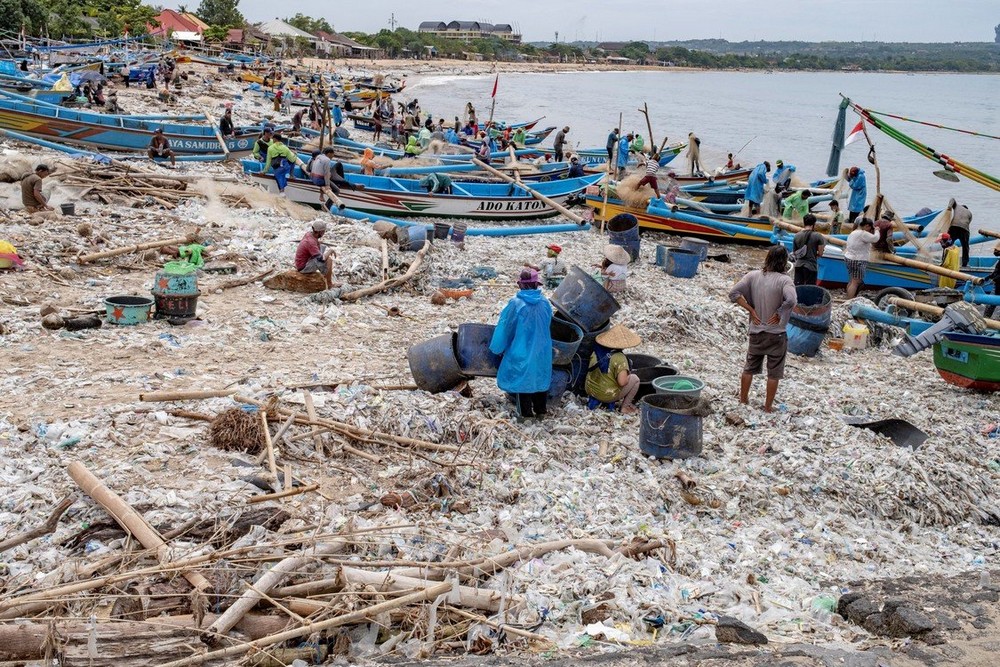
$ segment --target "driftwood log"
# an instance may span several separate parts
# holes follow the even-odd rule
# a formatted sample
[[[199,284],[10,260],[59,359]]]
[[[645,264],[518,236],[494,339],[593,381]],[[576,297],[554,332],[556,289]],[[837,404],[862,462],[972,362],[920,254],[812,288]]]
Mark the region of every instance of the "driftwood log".
[[[418,252],[415,259],[411,264],[406,272],[401,276],[386,280],[376,285],[350,292],[341,295],[341,301],[349,302],[358,300],[364,297],[390,290],[400,286],[410,281],[417,272],[422,264],[423,260],[431,246],[431,242],[425,241],[423,246]]]
[[[59,504],[47,520],[42,524],[21,534],[2,541],[0,541],[0,553],[19,545],[30,541],[36,538],[50,533],[55,530],[62,515],[75,501],[71,498],[65,498]]]
[[[264,280],[263,285],[269,289],[305,293],[316,293],[326,290],[326,283],[322,274],[317,273],[304,274],[292,269],[273,276]]]
[[[437,582],[398,575],[391,571],[369,571],[343,565],[340,569],[340,575],[345,584],[362,584],[383,592],[406,592],[430,586]],[[460,606],[497,613],[502,608],[510,609],[524,605],[524,598],[516,595],[505,595],[500,591],[476,588],[469,586],[457,586]]]
[[[82,264],[120,255],[134,253],[146,250],[164,247],[171,245],[180,245],[193,243],[197,240],[198,229],[184,237],[167,239],[128,246],[80,256],[77,258],[77,262]]]

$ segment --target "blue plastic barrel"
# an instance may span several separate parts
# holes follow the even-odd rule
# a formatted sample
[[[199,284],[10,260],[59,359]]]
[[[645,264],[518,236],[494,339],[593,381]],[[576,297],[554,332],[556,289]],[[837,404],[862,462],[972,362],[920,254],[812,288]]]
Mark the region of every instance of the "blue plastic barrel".
[[[818,331],[814,328],[807,325],[798,326],[791,319],[789,323],[786,327],[786,331],[788,342],[788,352],[798,355],[810,357],[814,356],[819,350],[823,340],[827,336],[827,331]]]
[[[585,332],[597,331],[606,325],[621,306],[609,292],[589,274],[579,267],[574,265],[569,269],[567,276],[551,295],[550,300],[555,307],[565,318],[579,326]]]
[[[636,216],[626,213],[615,215],[608,223],[609,239],[610,244],[621,246],[628,251],[632,261],[636,261],[639,257],[640,249],[639,222]]]
[[[558,405],[566,391],[570,388],[571,372],[568,368],[553,368],[550,387],[547,393],[546,404],[550,408]],[[507,396],[510,401],[514,402],[515,398],[513,394],[508,393]]]
[[[399,249],[403,251],[418,251],[422,249],[427,239],[427,229],[422,226],[410,226],[406,227],[400,227],[396,230]]]
[[[421,389],[434,393],[439,393],[451,389],[466,379],[462,372],[455,355],[455,334],[443,334],[409,348],[407,355],[410,369],[416,385]]]
[[[678,248],[672,248],[667,251],[666,262],[664,269],[670,276],[681,278],[692,278],[696,275],[699,263],[699,256],[694,252]]]
[[[653,394],[643,398],[640,404],[640,422],[639,441],[640,449],[644,454],[658,458],[683,459],[700,455],[703,444],[702,417],[696,415],[694,409],[698,401],[690,397]]]
[[[828,329],[831,321],[832,299],[830,292],[822,287],[807,285],[801,285],[796,287],[797,303],[793,308],[791,315],[791,320],[800,322],[814,327],[818,327],[824,330]]]
[[[469,376],[488,377],[496,377],[501,357],[490,352],[489,347],[496,326],[487,324],[468,323],[459,325],[455,343],[455,355],[462,373]]]
[[[579,348],[584,336],[583,330],[575,324],[553,317],[550,327],[553,347],[553,366],[567,366],[571,364],[573,357]]]
[[[661,245],[656,245],[655,262],[656,266],[663,268],[666,266],[667,251],[671,249],[671,246]]]
[[[646,396],[656,393],[653,382],[659,378],[664,377],[674,376],[678,374],[678,369],[668,364],[654,366],[634,369],[631,372],[639,377],[640,383],[639,389],[634,400],[639,401]]]
[[[709,244],[706,240],[690,237],[683,237],[680,244],[680,249],[687,250],[698,253],[699,261],[707,261]]]
[[[584,331],[580,344],[569,365],[570,375],[570,390],[579,395],[584,395],[587,371],[597,336],[610,328],[611,324],[609,322],[601,328],[593,331]],[[557,311],[553,319],[564,323],[571,324],[567,318]]]

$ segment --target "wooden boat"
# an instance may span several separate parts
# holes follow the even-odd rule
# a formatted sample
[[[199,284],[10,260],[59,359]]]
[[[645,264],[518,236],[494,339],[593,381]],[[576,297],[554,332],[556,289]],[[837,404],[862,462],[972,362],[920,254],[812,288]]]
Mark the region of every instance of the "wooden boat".
[[[4,83],[0,83],[0,91],[13,93],[28,97],[36,101],[43,102],[48,104],[57,105],[64,103],[66,99],[73,96],[72,91],[60,91],[41,88],[23,87],[19,85],[8,85]]]
[[[220,152],[220,145],[214,126],[181,122],[193,120],[197,117],[145,116],[112,115],[65,108],[37,101],[21,95],[0,91],[0,128],[13,130],[31,136],[90,149],[136,152],[146,150],[156,129],[162,128],[174,152],[180,155],[215,154]],[[225,141],[230,153],[236,156],[250,152],[261,128],[237,128],[237,137]]]
[[[863,287],[877,289],[888,287],[900,287],[912,290],[928,289],[938,287],[938,276],[919,269],[880,260],[868,262]],[[843,287],[850,281],[841,248],[828,244],[822,256],[818,258],[818,285],[825,287]],[[978,256],[970,256],[970,268],[963,267],[962,272],[983,279],[990,274],[996,261],[996,257]],[[915,258],[915,252],[901,248],[896,251],[902,257]],[[959,289],[965,282],[959,282]]]
[[[608,156],[605,148],[591,148],[589,149],[582,149],[564,150],[565,154],[571,154],[577,156],[585,168],[606,164],[608,161]],[[679,143],[664,147],[661,153],[660,165],[664,166],[674,159],[687,145],[686,143]],[[551,148],[540,148],[539,151],[546,154],[553,155],[555,150]],[[638,164],[635,160],[630,160],[630,165]]]
[[[959,333],[946,333],[943,340],[933,346],[934,364],[940,375],[945,381],[957,386],[981,392],[1000,392],[1000,337]]]
[[[348,173],[346,177],[352,184],[364,186],[363,190],[341,189],[340,198],[351,209],[379,215],[463,218],[474,220],[525,220],[552,216],[558,213],[552,206],[535,198],[522,187],[506,184],[453,181],[451,194],[429,194],[416,179],[401,179]],[[558,180],[531,186],[534,190],[560,204],[599,180],[599,175],[583,178]],[[313,206],[321,206],[320,188],[305,178],[300,169],[295,169],[296,178],[289,181],[284,193],[290,200]],[[256,182],[272,192],[279,192],[273,174],[265,172],[265,165],[253,160],[242,160],[244,171]]]

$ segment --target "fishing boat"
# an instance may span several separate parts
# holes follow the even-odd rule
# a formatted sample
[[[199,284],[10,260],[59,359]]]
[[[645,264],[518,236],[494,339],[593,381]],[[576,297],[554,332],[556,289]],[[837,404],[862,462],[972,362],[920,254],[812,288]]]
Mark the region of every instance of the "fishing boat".
[[[950,384],[980,392],[1000,392],[1000,337],[993,335],[978,335],[953,332],[944,334],[944,339],[934,345],[933,350],[934,364],[940,376]]]
[[[0,128],[12,130],[31,136],[90,149],[133,152],[146,150],[156,129],[162,128],[174,151],[179,155],[216,154],[221,150],[215,127],[194,122],[208,120],[203,116],[137,116],[105,114],[65,108],[35,100],[25,96],[0,90]],[[237,128],[235,137],[225,141],[229,152],[235,156],[249,153],[260,130],[256,127]]]
[[[591,148],[587,149],[578,149],[564,150],[565,155],[571,154],[577,157],[586,169],[601,165],[608,163],[608,156],[606,148]],[[660,152],[660,165],[664,166],[674,159],[687,145],[686,143],[678,143],[664,147]],[[539,148],[540,153],[554,155],[554,149],[550,148]],[[629,164],[634,166],[638,162],[634,160],[630,160]]]
[[[347,173],[349,183],[365,187],[357,190],[342,188],[339,197],[349,208],[377,215],[414,216],[445,218],[465,218],[475,220],[526,220],[556,215],[558,211],[547,203],[535,198],[521,186],[507,184],[452,181],[452,194],[429,194],[418,180],[353,174]],[[559,204],[564,204],[571,197],[600,180],[600,175],[580,178],[556,180],[531,186],[533,190]],[[319,186],[315,185],[297,168],[293,179],[289,181],[284,193],[290,200],[313,206],[320,206],[322,202]],[[263,164],[253,160],[242,160],[244,170],[256,183],[277,194],[278,188],[272,173],[267,173]]]
[[[363,153],[365,149],[372,149],[376,156],[387,157],[391,159],[406,159],[407,157],[403,151],[389,148],[379,145],[373,145],[355,141],[341,137],[334,134],[334,144],[359,154]],[[432,157],[445,162],[470,162],[473,158],[477,157],[475,153],[468,149],[458,153],[435,153],[422,154],[422,157]],[[534,149],[520,149],[515,151],[515,155],[520,158],[531,157],[538,157],[538,152]],[[502,162],[510,158],[509,151],[498,151],[490,154],[490,160],[498,160]],[[319,132],[303,127],[302,132],[303,136],[319,137]]]
[[[914,290],[934,288],[938,286],[938,276],[915,267],[901,265],[879,259],[868,262],[863,287],[877,289],[888,287],[898,287]],[[828,244],[822,256],[818,258],[818,285],[825,287],[843,287],[850,281],[842,249]],[[997,260],[991,256],[970,256],[970,267],[962,267],[962,272],[978,278],[985,278],[990,274]],[[915,251],[905,248],[899,248],[896,253],[901,257],[917,259]],[[962,280],[959,285],[965,285]]]

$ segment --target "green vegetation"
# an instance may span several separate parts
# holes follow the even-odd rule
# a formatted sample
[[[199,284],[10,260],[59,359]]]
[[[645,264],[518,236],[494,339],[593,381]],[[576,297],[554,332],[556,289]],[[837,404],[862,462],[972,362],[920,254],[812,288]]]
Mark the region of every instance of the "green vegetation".
[[[147,24],[155,24],[154,17],[159,13],[155,9],[136,0],[0,0],[0,29],[10,33],[18,34],[23,26],[27,34],[74,38],[98,35],[121,35],[127,28],[131,34],[140,35],[147,32]]]
[[[314,33],[317,31],[324,31],[330,33],[334,32],[333,27],[323,18],[316,19],[305,15],[301,13],[297,13],[294,17],[284,19],[285,22],[292,26],[310,33]]]
[[[202,0],[195,14],[206,23],[212,26],[240,27],[246,24],[246,20],[238,9],[239,0]]]

